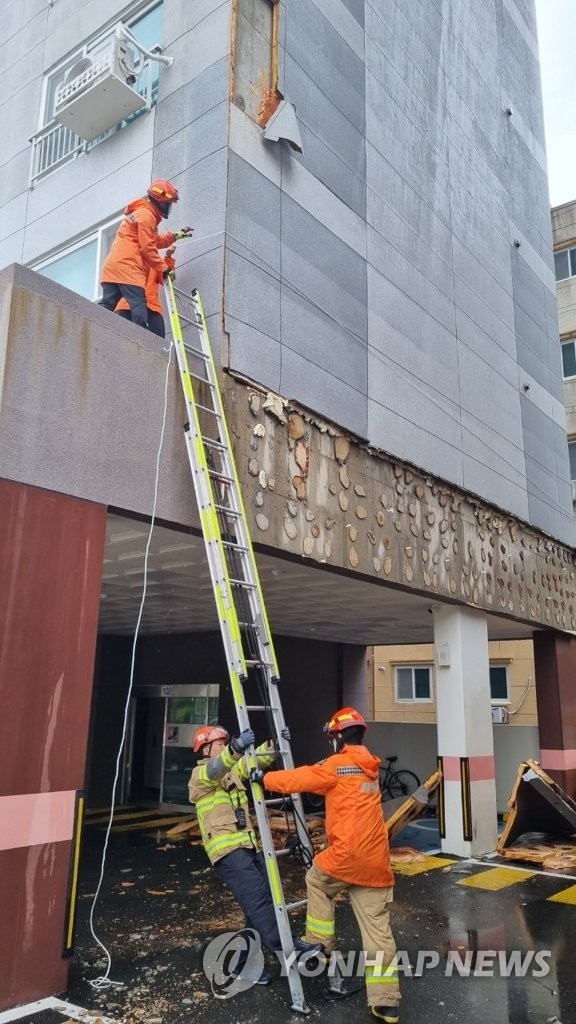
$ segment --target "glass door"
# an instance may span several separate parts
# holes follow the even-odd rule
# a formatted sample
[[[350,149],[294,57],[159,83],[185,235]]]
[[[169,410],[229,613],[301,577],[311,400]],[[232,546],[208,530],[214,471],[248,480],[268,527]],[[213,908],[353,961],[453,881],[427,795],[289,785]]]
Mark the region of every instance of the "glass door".
[[[196,760],[191,744],[193,734],[199,726],[218,723],[219,686],[215,684],[201,685],[185,685],[136,687],[134,692],[141,715],[136,714],[135,735],[133,747],[136,760],[131,771],[134,789],[140,778],[146,785],[139,788],[149,800],[152,796],[151,782],[157,783],[155,802],[163,809],[189,811],[188,781]],[[138,736],[140,721],[142,736]]]

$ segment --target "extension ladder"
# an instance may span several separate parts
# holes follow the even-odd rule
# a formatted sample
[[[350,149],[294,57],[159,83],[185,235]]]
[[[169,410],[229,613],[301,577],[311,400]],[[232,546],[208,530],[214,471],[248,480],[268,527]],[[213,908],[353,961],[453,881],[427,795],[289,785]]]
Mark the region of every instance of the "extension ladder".
[[[188,418],[184,428],[188,455],[199,512],[228,670],[240,731],[250,728],[249,712],[265,712],[284,767],[292,768],[294,764],[289,743],[282,735],[285,725],[279,692],[279,673],[258,572],[254,555],[201,298],[196,289],[189,295],[175,288],[169,277],[165,283],[165,294]],[[296,828],[295,844],[288,842],[284,850],[274,850],[266,805],[283,805],[284,798],[265,800],[261,785],[250,778],[254,805],[287,972],[294,1012],[308,1013],[296,960],[288,911],[306,904],[305,900],[286,904],[277,861],[278,857],[299,850],[306,864],[312,861],[312,846],[306,826],[301,796],[293,795],[292,806]],[[246,754],[250,770],[257,767],[253,746]]]

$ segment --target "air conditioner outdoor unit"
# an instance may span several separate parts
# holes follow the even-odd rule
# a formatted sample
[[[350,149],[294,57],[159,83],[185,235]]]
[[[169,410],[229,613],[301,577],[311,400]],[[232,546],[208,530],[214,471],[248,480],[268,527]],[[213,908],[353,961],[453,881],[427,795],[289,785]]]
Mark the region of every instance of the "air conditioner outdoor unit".
[[[505,707],[499,706],[492,706],[491,710],[492,714],[492,724],[507,724],[509,720],[509,716],[508,711]]]
[[[142,62],[124,40],[116,36],[111,38],[97,50],[74,64],[56,91],[54,116],[61,123],[87,141],[91,141],[130,115],[145,106],[146,100],[133,86],[142,68]]]

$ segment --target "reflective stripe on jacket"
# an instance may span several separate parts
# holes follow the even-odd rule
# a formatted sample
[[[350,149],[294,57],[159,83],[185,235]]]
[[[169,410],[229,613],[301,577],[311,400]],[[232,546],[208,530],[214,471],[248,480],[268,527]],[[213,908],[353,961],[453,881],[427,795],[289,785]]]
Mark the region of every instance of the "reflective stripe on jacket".
[[[217,758],[201,760],[193,771],[188,784],[190,802],[194,804],[206,853],[213,864],[233,850],[243,847],[257,848],[257,839],[250,820],[247,790],[243,780],[247,780],[248,772],[245,756],[234,753],[229,747],[225,747]],[[268,744],[263,744],[255,750],[260,767],[266,767],[274,761],[275,754],[270,752]],[[220,762],[224,773],[217,777],[210,777],[208,766],[214,767],[214,762]],[[236,812],[240,808],[245,814],[245,827],[239,827]]]
[[[154,270],[160,278],[168,267],[157,250],[167,248],[174,243],[174,234],[170,232],[159,235],[157,231],[158,225],[162,219],[161,214],[147,198],[142,198],[129,203],[101,272],[101,283],[127,284],[145,287],[149,271]]]
[[[378,780],[379,759],[364,746],[347,744],[340,752],[317,764],[288,770],[266,772],[263,784],[271,791],[288,794],[302,792],[318,793],[325,796],[327,847],[315,856],[314,861],[319,869],[333,877],[356,885],[374,887],[390,887],[395,883],[390,865],[388,834],[385,823]]]

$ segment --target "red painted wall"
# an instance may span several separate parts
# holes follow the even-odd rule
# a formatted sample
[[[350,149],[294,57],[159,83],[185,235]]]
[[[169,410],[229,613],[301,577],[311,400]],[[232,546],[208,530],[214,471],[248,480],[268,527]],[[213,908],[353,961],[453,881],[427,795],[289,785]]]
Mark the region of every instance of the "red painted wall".
[[[534,636],[534,652],[538,722],[542,767],[572,798],[576,800],[576,638],[563,634],[537,632]]]
[[[83,788],[107,512],[104,506],[7,481],[0,481],[0,902],[0,1009],[65,990],[68,964],[62,957],[75,790]]]

